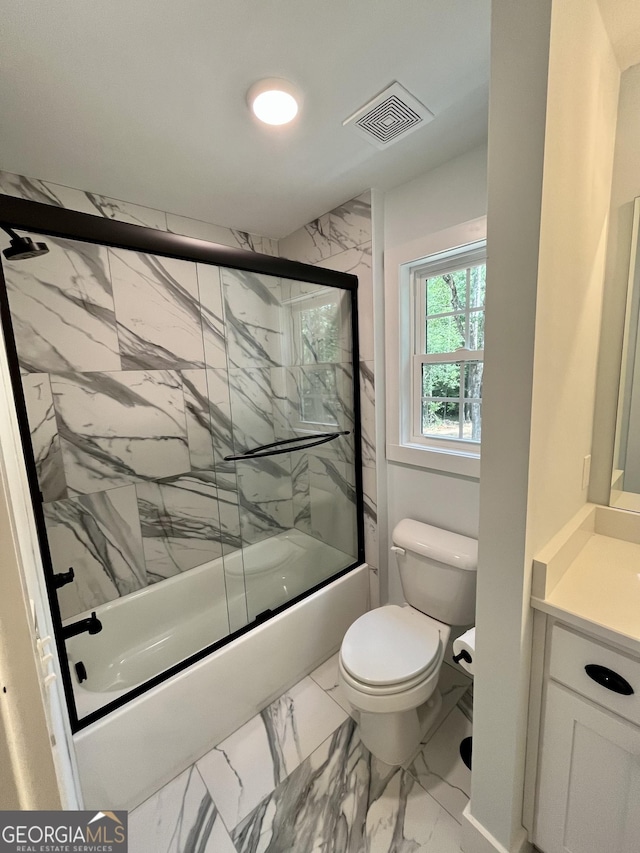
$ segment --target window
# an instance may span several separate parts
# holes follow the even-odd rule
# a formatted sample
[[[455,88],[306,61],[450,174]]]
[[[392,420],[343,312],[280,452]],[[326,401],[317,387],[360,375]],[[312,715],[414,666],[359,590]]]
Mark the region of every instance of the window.
[[[346,382],[350,382],[351,348],[346,342],[350,333],[349,295],[335,289],[314,285],[312,291],[307,287],[287,300],[291,310],[291,323],[289,335],[289,363],[297,367],[287,372],[286,408],[288,425],[298,432],[326,432],[339,426],[339,414],[343,410],[345,395],[349,391]],[[349,366],[349,371],[345,373],[345,361]]]
[[[429,258],[412,265],[411,278],[413,330],[411,408],[412,441],[426,446],[449,445],[453,448],[463,442],[470,451],[478,451],[481,436],[482,386],[484,335],[484,312],[486,281],[485,246],[475,246]]]

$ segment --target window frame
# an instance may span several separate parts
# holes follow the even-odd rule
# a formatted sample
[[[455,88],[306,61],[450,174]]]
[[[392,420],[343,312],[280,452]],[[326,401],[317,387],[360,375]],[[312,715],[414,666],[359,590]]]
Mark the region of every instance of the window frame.
[[[484,350],[471,350],[463,346],[450,352],[426,354],[426,341],[427,297],[426,280],[440,275],[486,264],[486,240],[478,243],[430,256],[408,265],[410,277],[411,348],[410,419],[405,434],[409,444],[432,449],[437,448],[451,452],[479,454],[481,441],[466,440],[422,434],[423,403],[422,382],[423,364],[484,362]],[[464,312],[445,312],[438,316],[454,316],[464,313],[466,327],[473,313],[484,313],[484,307],[471,307],[466,301]],[[461,382],[460,395],[451,401],[463,405],[466,400]]]
[[[387,297],[391,296],[385,311],[386,393],[386,456],[389,461],[478,480],[480,475],[481,446],[466,440],[440,439],[423,436],[417,441],[413,404],[417,391],[413,361],[415,354],[416,317],[413,302],[414,297],[413,272],[427,270],[432,274],[479,263],[486,263],[486,217],[482,216],[412,242],[388,249],[384,256]],[[473,360],[477,359],[479,352],[473,350]],[[466,355],[462,350],[458,355]]]

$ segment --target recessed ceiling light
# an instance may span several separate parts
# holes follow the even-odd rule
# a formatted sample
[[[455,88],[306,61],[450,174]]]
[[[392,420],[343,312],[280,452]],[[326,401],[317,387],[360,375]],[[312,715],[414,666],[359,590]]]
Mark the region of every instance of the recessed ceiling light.
[[[291,122],[299,112],[299,94],[293,85],[284,79],[274,78],[268,78],[255,83],[250,89],[247,95],[247,100],[251,110],[258,119],[265,123],[272,125],[281,125]]]

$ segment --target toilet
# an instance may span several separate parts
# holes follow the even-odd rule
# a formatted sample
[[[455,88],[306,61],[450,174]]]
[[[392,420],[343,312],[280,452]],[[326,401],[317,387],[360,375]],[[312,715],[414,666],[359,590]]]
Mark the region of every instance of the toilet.
[[[401,765],[415,753],[422,738],[435,722],[442,703],[437,684],[452,626],[470,626],[475,620],[475,602],[477,559],[477,540],[410,519],[403,519],[395,527],[392,538],[406,605],[386,605],[367,612],[353,623],[344,636],[339,657],[339,681],[345,696],[358,713],[361,740],[373,755],[389,765]]]

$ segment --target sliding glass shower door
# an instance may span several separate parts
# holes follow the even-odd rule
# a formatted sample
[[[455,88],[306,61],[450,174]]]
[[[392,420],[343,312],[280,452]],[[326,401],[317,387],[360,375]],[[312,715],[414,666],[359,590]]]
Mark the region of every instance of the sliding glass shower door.
[[[342,289],[237,270],[221,269],[226,329],[233,451],[222,459],[223,466],[234,466],[239,498],[242,572],[225,567],[228,589],[243,577],[248,621],[259,619],[352,564],[357,555],[355,426],[351,292]]]

